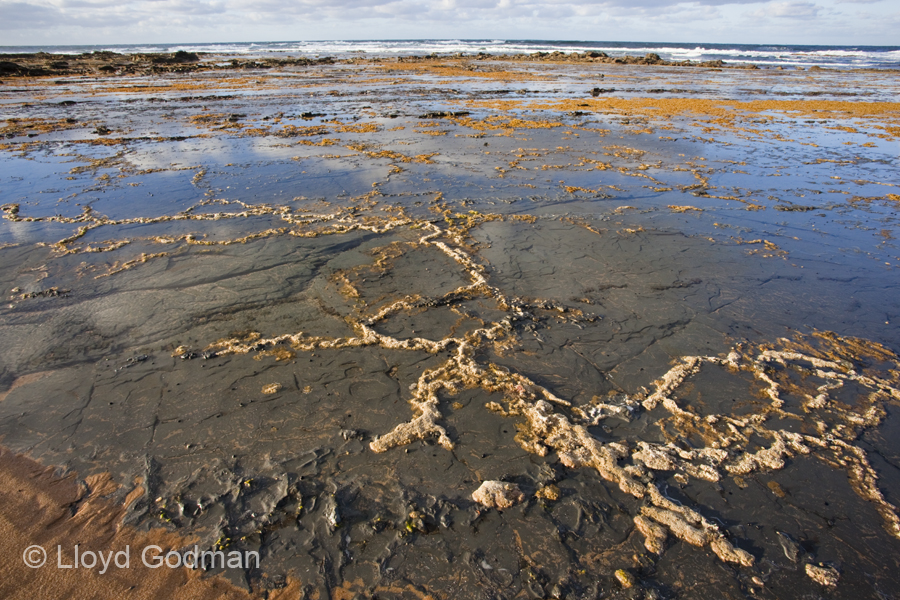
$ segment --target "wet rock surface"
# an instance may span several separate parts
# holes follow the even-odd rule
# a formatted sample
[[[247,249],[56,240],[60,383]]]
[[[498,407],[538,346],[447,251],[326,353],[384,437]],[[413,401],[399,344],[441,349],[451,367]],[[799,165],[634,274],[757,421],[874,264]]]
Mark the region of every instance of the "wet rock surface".
[[[882,73],[877,92],[865,74],[792,74],[735,70],[687,75],[648,56],[640,67],[557,57],[414,59],[388,63],[219,65],[212,57],[126,57],[66,58],[67,69],[131,63],[159,75],[19,80],[24,91],[0,90],[6,109],[0,236],[0,435],[5,446],[84,477],[105,471],[133,497],[125,520],[130,528],[164,528],[195,537],[203,548],[258,550],[263,569],[220,573],[257,593],[297,580],[305,597],[610,597],[713,598],[835,596],[865,598],[898,593],[897,319],[896,114],[886,100],[899,84]],[[751,104],[760,91],[784,92],[787,104]],[[831,93],[868,90],[865,103]],[[821,91],[830,103],[811,105],[804,99]],[[617,90],[587,94],[602,79]]]

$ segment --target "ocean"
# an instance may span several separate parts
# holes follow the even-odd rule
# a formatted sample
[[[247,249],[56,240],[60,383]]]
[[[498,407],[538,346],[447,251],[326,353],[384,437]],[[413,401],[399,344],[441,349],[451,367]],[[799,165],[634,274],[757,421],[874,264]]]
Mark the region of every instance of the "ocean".
[[[704,61],[721,60],[731,63],[746,63],[772,67],[776,66],[891,69],[900,67],[900,46],[836,46],[716,44],[706,43],[682,43],[483,39],[461,40],[418,39],[414,40],[339,40],[221,43],[123,44],[52,46],[0,46],[1,53],[28,53],[43,52],[63,54],[75,54],[97,51],[110,51],[122,53],[161,53],[183,51],[241,55],[246,57],[271,55],[328,56],[343,58],[358,54],[375,57],[430,54],[477,53],[504,54],[548,52],[578,53],[588,51],[605,52],[612,56],[637,55],[655,53],[664,59],[676,61]]]

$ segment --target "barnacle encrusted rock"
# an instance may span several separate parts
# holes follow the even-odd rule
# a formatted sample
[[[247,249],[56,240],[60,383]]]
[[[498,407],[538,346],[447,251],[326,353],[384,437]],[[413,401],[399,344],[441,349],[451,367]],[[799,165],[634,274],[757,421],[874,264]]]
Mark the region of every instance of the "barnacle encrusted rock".
[[[282,385],[278,383],[271,383],[263,386],[261,392],[267,395],[275,394],[282,389]]]
[[[485,481],[481,485],[472,495],[473,500],[486,507],[501,510],[511,507],[525,500],[526,497],[522,490],[515,484],[497,481]]]
[[[832,567],[822,565],[806,564],[805,567],[806,574],[812,579],[821,585],[828,587],[833,587],[837,585],[840,575],[838,571]]]
[[[535,494],[535,496],[542,499],[551,501],[555,501],[559,499],[561,495],[559,488],[555,484],[550,484],[540,488]]]
[[[666,540],[668,536],[665,528],[655,523],[651,520],[642,515],[636,515],[634,519],[636,527],[645,537],[644,545],[647,550],[654,553],[659,554],[663,552]]]

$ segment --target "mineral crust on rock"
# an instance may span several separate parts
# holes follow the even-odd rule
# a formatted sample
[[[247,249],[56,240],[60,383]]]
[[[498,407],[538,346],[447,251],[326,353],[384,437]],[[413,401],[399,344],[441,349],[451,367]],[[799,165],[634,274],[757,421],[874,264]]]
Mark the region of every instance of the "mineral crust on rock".
[[[824,566],[820,566],[812,564],[806,564],[805,569],[807,575],[816,582],[827,587],[833,587],[837,585],[840,575],[838,571],[832,567]]]
[[[515,484],[496,481],[485,481],[472,495],[473,500],[486,507],[500,510],[509,508],[525,500],[525,495],[521,489]]]

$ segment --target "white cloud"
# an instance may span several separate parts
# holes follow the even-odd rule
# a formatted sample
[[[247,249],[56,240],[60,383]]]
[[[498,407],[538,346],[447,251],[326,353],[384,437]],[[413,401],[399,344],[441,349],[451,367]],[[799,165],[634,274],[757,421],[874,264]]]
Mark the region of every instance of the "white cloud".
[[[321,39],[440,38],[570,39],[577,40],[770,43],[890,43],[894,36],[888,25],[898,20],[885,14],[843,14],[838,7],[843,3],[864,3],[875,9],[886,5],[879,0],[781,0],[767,3],[759,0],[255,0],[0,0],[0,30],[5,44],[97,44],[246,41]],[[811,27],[796,28],[801,21]],[[793,24],[779,29],[778,23]]]
[[[767,12],[770,16],[778,18],[808,19],[817,17],[822,9],[814,3],[794,0],[785,2],[776,2],[768,5]]]

